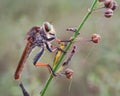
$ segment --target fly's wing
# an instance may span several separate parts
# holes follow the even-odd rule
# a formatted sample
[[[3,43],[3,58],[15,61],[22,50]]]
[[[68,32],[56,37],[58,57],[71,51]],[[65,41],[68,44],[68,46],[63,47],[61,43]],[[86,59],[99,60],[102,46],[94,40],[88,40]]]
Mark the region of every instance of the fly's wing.
[[[32,49],[30,48],[32,44],[31,42],[27,41],[27,43],[25,47],[19,62],[14,75],[15,80],[19,79],[20,75],[22,71],[26,60],[29,54]]]
[[[26,40],[27,38],[27,43],[25,47],[19,62],[16,70],[14,76],[15,80],[19,79],[21,73],[24,66],[26,60],[33,48],[35,47],[33,43],[34,42],[35,34],[40,31],[40,27],[36,26],[32,27],[27,33],[27,37]]]

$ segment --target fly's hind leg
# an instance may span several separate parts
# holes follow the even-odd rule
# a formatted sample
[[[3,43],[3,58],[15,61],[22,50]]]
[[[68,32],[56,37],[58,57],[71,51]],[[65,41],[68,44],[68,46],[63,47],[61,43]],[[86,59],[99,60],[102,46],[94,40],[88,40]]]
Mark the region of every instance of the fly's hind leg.
[[[42,55],[44,51],[44,46],[41,46],[41,48],[39,52],[35,57],[33,61],[33,63],[35,66],[37,62]]]
[[[44,46],[41,46],[41,48],[39,52],[35,57],[33,61],[33,64],[36,66],[43,66],[47,67],[50,73],[52,73],[53,76],[56,76],[53,70],[52,71],[52,67],[48,64],[42,63],[37,61],[39,60],[39,59],[42,55],[44,51]]]
[[[56,76],[56,75],[51,66],[48,64],[40,62],[38,62],[34,65],[36,66],[40,66],[47,67],[49,72],[54,76]]]

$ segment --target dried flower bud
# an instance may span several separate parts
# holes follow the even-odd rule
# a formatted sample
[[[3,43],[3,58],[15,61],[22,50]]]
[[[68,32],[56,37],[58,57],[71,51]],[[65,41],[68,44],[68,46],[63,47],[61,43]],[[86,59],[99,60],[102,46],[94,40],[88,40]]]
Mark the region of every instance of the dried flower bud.
[[[65,74],[66,78],[71,79],[73,74],[73,70],[68,68],[68,69],[65,70]]]
[[[116,1],[113,1],[113,7],[111,9],[114,11],[116,9],[118,5]]]
[[[113,0],[105,0],[104,3],[105,8],[113,8]]]
[[[113,10],[109,8],[107,8],[104,13],[104,15],[106,18],[110,18],[113,14]]]
[[[99,2],[104,2],[106,0],[99,0]]]
[[[98,43],[99,42],[101,38],[99,34],[93,34],[91,38],[91,41],[94,43]]]
[[[75,28],[67,28],[66,31],[76,32],[78,30]]]

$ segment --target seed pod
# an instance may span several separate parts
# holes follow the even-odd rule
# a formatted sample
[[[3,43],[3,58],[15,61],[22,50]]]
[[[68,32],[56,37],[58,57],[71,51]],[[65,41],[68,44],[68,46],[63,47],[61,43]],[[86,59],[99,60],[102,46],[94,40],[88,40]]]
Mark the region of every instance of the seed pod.
[[[65,74],[66,78],[71,79],[73,74],[73,70],[68,68],[68,69],[65,70]]]
[[[99,2],[104,2],[106,0],[99,0]]]
[[[104,3],[105,8],[113,8],[113,0],[105,0]]]
[[[116,1],[113,1],[113,7],[111,9],[114,11],[116,9],[118,5]]]
[[[93,34],[91,38],[91,41],[94,43],[98,43],[99,42],[101,38],[99,34]]]
[[[67,28],[66,31],[76,32],[78,30],[75,28]]]
[[[110,18],[113,14],[113,10],[109,8],[107,8],[104,13],[104,15],[106,18]]]

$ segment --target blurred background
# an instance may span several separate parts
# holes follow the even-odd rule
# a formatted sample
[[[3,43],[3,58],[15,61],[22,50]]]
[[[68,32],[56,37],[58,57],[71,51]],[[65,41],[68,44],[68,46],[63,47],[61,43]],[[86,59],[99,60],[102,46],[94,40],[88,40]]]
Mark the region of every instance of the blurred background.
[[[69,67],[74,70],[74,75],[72,80],[68,80],[68,79],[64,77],[58,78],[54,78],[47,91],[45,96],[120,96],[120,37],[120,7],[114,13],[114,15],[109,19],[104,17],[104,9],[96,11],[92,14],[85,24],[81,31],[79,38],[83,38],[88,40],[91,39],[91,35],[94,33],[97,33],[101,35],[101,40],[99,44],[94,44],[91,42],[84,42],[80,41],[73,44],[77,46],[77,50],[70,63]],[[72,27],[78,27],[82,19],[86,13],[90,5],[92,0],[0,0],[0,96],[22,96],[22,93],[18,85],[20,81],[15,81],[13,77],[16,68],[19,60],[24,48],[25,44],[25,40],[26,34],[30,28],[36,25],[41,26],[44,21],[52,22],[55,28],[58,37],[62,39],[68,39],[72,34],[71,32],[67,32],[65,28]],[[22,73],[21,79],[26,88],[31,95],[32,96],[39,96],[40,91],[43,87],[49,75],[47,68],[37,68],[33,66],[32,61],[35,55],[39,50],[39,48],[36,48],[27,61],[25,65],[24,69]],[[46,50],[40,61],[47,63],[52,64],[55,53],[51,54]],[[120,1],[118,0],[117,1],[119,5]]]

